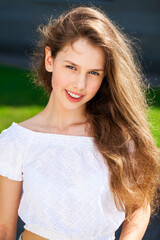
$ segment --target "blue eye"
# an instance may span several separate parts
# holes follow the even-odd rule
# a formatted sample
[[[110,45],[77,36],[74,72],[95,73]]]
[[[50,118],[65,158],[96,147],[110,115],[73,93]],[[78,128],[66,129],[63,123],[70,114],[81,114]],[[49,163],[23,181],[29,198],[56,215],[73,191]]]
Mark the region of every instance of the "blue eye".
[[[76,68],[70,65],[65,66],[70,69],[74,69]]]
[[[100,76],[99,75],[99,73],[92,71],[91,70],[91,74],[96,75]]]

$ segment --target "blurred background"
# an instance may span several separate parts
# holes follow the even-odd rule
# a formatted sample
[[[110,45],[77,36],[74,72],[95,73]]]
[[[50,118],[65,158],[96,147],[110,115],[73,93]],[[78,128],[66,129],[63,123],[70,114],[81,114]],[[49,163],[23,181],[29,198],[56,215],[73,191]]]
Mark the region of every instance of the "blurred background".
[[[99,0],[95,1],[61,0],[0,0],[0,132],[4,129],[8,127],[14,122],[20,122],[29,118],[41,111],[48,101],[48,97],[44,94],[43,90],[34,86],[28,76],[30,64],[30,59],[29,57],[32,52],[38,38],[37,30],[38,24],[46,24],[51,15],[56,18],[65,10],[71,7],[82,5],[89,6],[94,5],[100,8],[134,41],[137,46],[137,52],[142,64],[146,76],[149,82],[149,88],[147,94],[146,92],[149,106],[148,111],[148,118],[153,136],[158,147],[160,147],[160,46],[160,0],[143,0],[139,1],[117,0]],[[160,230],[159,228],[160,220],[158,215],[150,221],[147,231],[143,239],[146,240],[160,240]],[[18,218],[17,239],[22,231],[24,223]],[[116,239],[118,240],[121,228],[116,233]]]

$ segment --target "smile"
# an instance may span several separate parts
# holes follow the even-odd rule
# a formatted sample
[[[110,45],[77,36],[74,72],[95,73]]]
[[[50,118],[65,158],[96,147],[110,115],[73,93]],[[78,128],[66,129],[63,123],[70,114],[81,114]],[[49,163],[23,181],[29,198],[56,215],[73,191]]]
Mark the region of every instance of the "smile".
[[[76,98],[80,98],[81,96],[74,94],[68,91],[66,92],[72,97]]]
[[[71,92],[67,90],[65,90],[66,96],[69,101],[73,102],[77,102],[81,101],[81,99],[85,96],[83,95],[78,95]]]

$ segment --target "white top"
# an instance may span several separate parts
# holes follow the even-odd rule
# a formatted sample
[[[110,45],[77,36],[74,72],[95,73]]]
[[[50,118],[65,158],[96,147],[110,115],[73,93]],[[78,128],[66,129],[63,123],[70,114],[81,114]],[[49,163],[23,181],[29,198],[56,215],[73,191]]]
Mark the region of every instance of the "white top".
[[[125,213],[116,208],[111,190],[109,184],[110,175],[106,164],[104,158],[95,147],[92,137],[67,135],[38,132],[25,128],[14,122],[11,126],[0,133],[0,174],[16,181],[23,181],[22,195],[18,211],[18,214],[25,224],[24,228],[38,235],[51,240],[111,240],[115,239],[115,232],[119,227],[125,218]]]

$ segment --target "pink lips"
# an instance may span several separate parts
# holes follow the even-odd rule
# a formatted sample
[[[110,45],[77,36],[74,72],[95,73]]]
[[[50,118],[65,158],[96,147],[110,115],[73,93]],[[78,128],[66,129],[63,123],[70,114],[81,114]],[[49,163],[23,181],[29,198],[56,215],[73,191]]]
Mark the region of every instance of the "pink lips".
[[[65,90],[66,96],[69,101],[73,102],[77,102],[81,101],[81,100],[84,96],[85,95],[75,93],[71,91],[68,91],[79,96],[82,96],[78,98],[74,98],[69,95],[67,91],[68,90]]]

